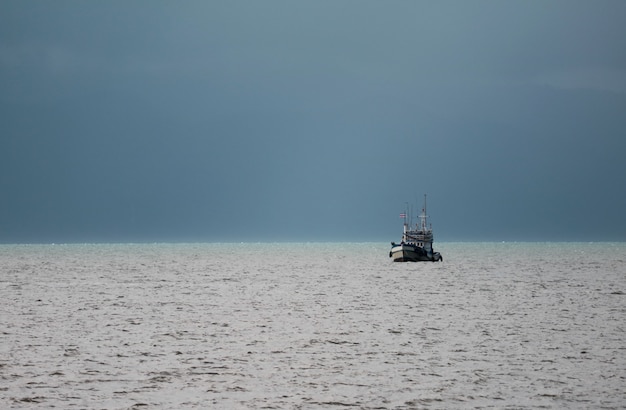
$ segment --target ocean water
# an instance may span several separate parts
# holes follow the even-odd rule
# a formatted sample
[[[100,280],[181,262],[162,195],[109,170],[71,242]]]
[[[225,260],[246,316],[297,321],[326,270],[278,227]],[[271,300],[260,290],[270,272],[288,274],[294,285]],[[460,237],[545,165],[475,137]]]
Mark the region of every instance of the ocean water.
[[[626,408],[626,243],[436,243],[444,263],[393,263],[388,256],[388,243],[287,243],[269,244],[0,245],[0,408],[125,409],[150,408],[323,409],[340,408],[387,409],[444,408]]]

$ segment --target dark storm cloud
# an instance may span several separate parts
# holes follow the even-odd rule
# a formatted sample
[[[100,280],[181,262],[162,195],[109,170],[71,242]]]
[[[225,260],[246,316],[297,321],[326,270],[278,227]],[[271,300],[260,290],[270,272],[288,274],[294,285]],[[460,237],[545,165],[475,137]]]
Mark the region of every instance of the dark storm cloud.
[[[363,2],[150,2],[6,1],[0,4],[0,188],[0,241],[164,240],[397,239],[398,212],[428,191],[433,221],[440,239],[624,239],[626,194],[621,188],[626,167],[619,154],[625,151],[626,67],[624,2]]]

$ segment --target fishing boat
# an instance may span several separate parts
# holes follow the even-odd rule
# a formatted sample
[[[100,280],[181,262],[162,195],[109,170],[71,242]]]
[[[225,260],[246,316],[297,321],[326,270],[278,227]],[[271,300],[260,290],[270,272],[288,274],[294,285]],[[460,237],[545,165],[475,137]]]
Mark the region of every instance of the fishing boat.
[[[434,251],[432,246],[433,240],[433,233],[432,226],[427,226],[426,201],[426,195],[424,195],[424,206],[420,215],[418,216],[419,220],[414,226],[411,226],[411,219],[407,212],[399,215],[404,219],[402,239],[400,243],[391,242],[391,249],[388,255],[396,262],[443,261],[441,254]]]

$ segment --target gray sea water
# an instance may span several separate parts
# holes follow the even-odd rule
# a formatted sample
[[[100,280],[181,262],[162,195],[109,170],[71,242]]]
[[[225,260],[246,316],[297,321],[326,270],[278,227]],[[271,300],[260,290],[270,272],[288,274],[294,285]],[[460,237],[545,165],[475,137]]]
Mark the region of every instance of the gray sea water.
[[[350,407],[367,409],[464,408],[626,408],[626,243],[438,243],[435,248],[444,255],[444,263],[392,263],[388,256],[388,243],[293,243],[281,244],[10,245],[0,246],[0,408],[124,409],[153,408],[329,409]]]

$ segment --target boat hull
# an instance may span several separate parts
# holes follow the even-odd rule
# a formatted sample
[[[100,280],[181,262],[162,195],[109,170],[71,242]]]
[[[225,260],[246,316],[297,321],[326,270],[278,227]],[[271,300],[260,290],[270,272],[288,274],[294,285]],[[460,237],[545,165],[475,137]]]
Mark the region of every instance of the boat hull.
[[[439,252],[428,252],[423,248],[418,246],[407,244],[394,245],[390,252],[390,256],[394,262],[408,262],[431,261],[441,261],[442,258]]]

